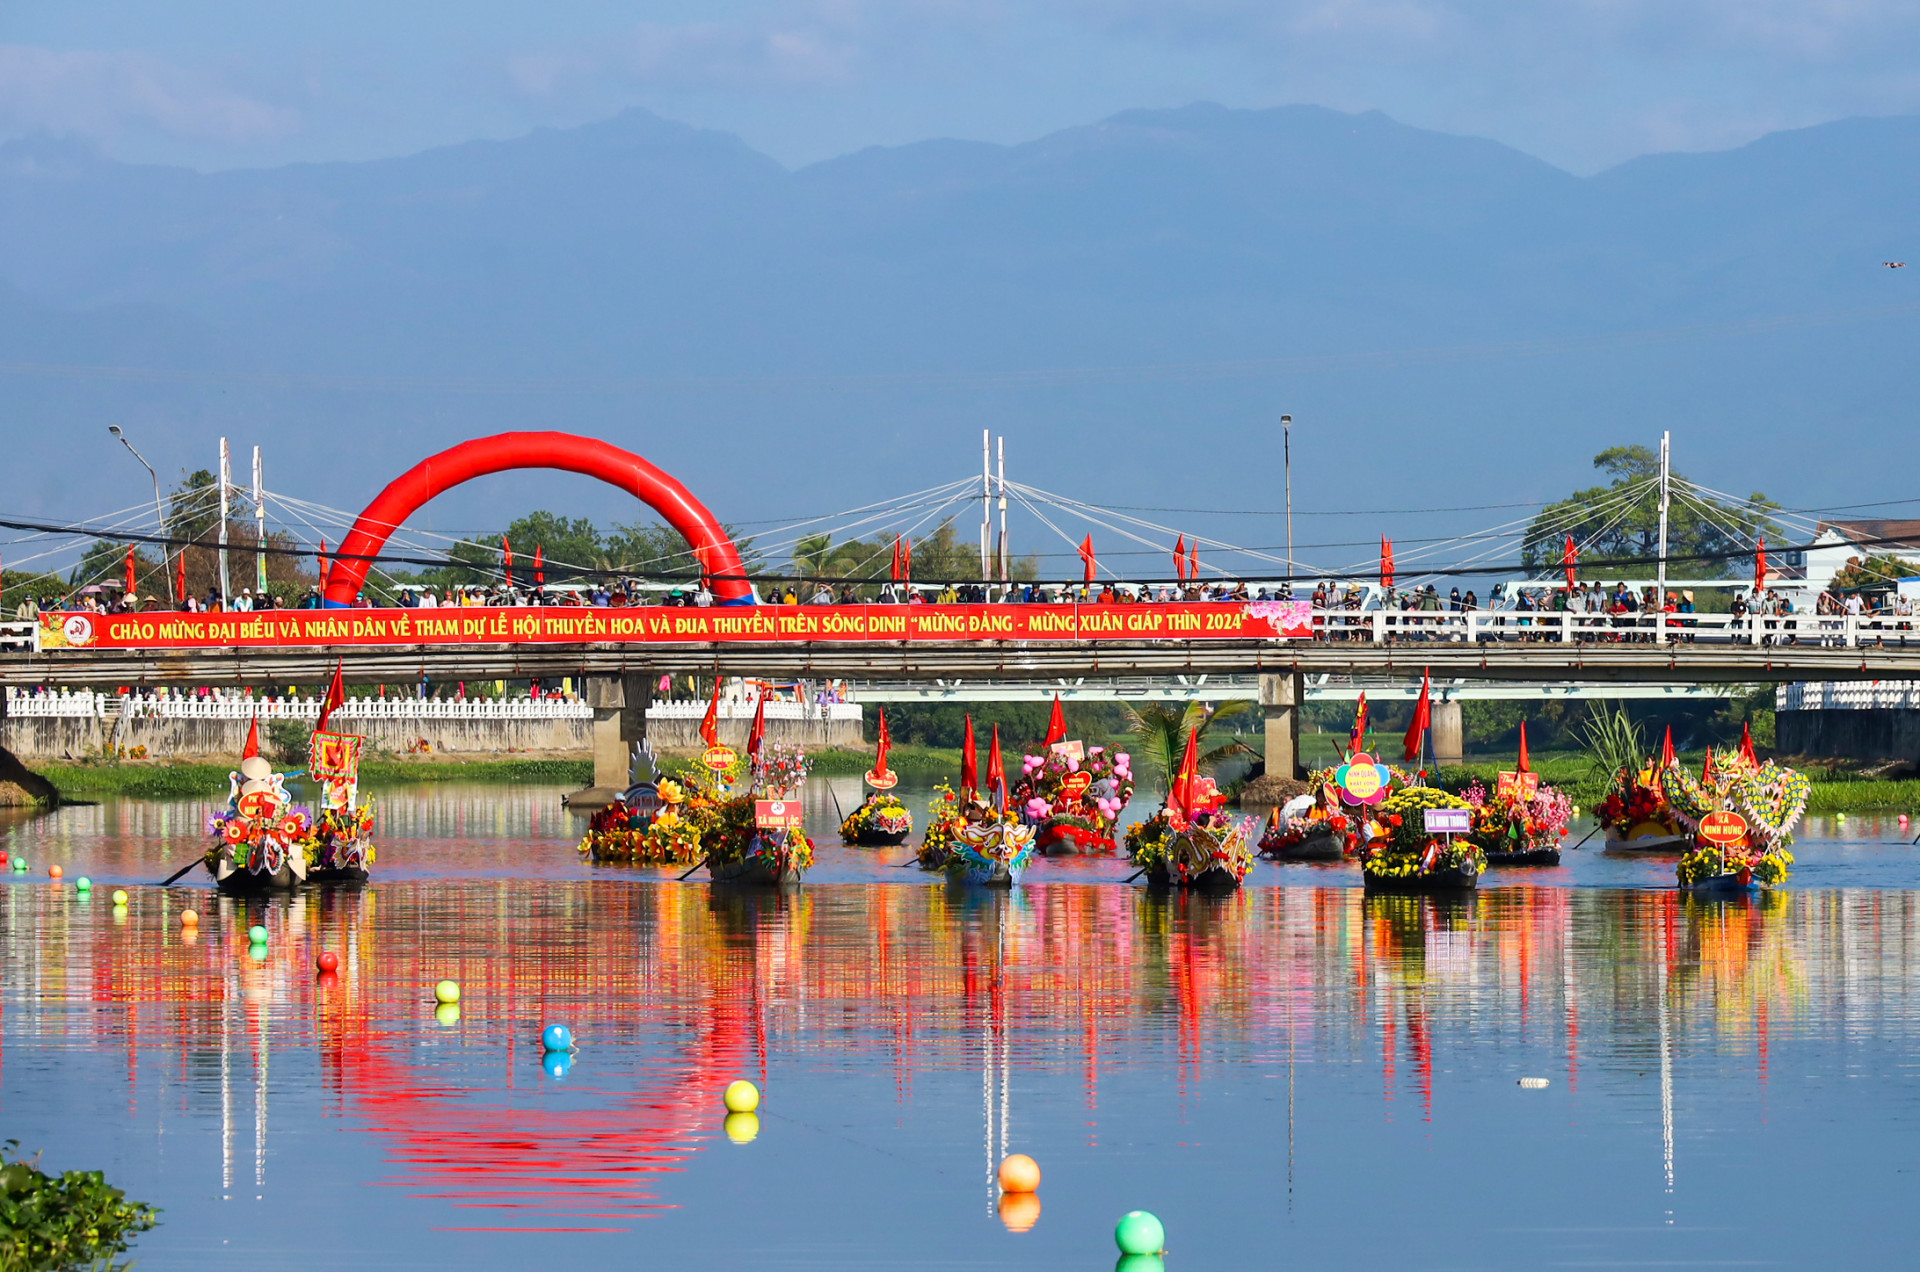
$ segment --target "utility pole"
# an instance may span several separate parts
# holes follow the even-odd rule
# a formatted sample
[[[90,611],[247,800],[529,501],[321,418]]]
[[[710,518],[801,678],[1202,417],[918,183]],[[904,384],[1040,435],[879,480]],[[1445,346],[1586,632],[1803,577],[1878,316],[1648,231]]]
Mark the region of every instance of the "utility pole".
[[[1281,419],[1283,430],[1283,453],[1284,459],[1288,574],[1288,594],[1291,599],[1293,592],[1293,578],[1295,571],[1293,529],[1291,509],[1290,436],[1292,418],[1290,414],[1282,414]]]
[[[263,476],[261,448],[256,444],[253,449],[253,485],[252,496],[255,509],[256,531],[256,562],[257,568],[256,597],[265,595],[268,587],[267,558],[265,551],[265,510],[263,498]]]
[[[1665,608],[1667,576],[1669,507],[1670,499],[1670,431],[1663,431],[1659,465],[1659,505],[1657,583],[1655,602],[1657,643],[1667,643]]]
[[[1003,585],[1010,583],[1010,558],[1007,519],[1007,500],[1005,478],[1005,457],[1004,434],[997,441],[999,526],[999,576]]]
[[[219,484],[218,572],[222,609],[231,609],[232,602],[230,586],[228,544],[229,491],[231,484],[231,460],[228,438],[222,437],[219,444],[218,480]]]
[[[991,571],[989,549],[992,487],[991,478],[991,435],[989,429],[983,429],[982,510],[982,521],[980,535],[980,557],[983,584],[991,581]]]

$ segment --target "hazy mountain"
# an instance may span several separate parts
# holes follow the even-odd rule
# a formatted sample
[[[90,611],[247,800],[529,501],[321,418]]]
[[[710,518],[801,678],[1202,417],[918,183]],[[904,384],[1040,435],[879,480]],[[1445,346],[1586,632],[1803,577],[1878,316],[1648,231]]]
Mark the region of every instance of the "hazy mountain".
[[[209,174],[112,163],[54,141],[0,146],[0,391],[15,449],[43,478],[8,490],[9,506],[77,512],[131,502],[145,476],[103,450],[105,422],[135,421],[156,464],[203,466],[219,433],[268,446],[271,485],[356,508],[404,463],[474,432],[537,425],[601,434],[650,454],[735,518],[821,511],[964,473],[981,426],[1009,432],[1018,473],[1041,484],[1141,505],[1270,505],[1278,412],[1294,412],[1302,507],[1476,505],[1561,493],[1599,446],[1674,428],[1692,473],[1810,503],[1861,491],[1859,472],[1805,464],[1797,439],[1811,427],[1869,452],[1905,435],[1913,272],[1894,271],[1920,200],[1920,120],[1855,120],[1770,137],[1727,154],[1651,156],[1584,180],[1499,145],[1306,106],[1251,112],[1199,106],[1130,113],[1012,147],[950,141],[868,150],[790,173],[731,137],[632,112],[597,125],[438,149],[402,159]],[[553,482],[521,477],[449,502],[449,525],[561,496]],[[574,484],[565,495],[594,513],[628,509]]]

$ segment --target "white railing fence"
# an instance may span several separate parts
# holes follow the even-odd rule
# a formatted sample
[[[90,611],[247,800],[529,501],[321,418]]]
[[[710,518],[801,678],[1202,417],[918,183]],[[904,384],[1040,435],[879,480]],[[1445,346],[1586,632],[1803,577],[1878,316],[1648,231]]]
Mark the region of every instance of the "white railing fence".
[[[1807,682],[1779,685],[1776,689],[1776,710],[1787,711],[1850,709],[1920,709],[1920,681]]]
[[[122,719],[195,719],[316,721],[321,710],[318,697],[167,694],[112,694],[64,690],[44,693],[8,688],[7,714],[24,717],[96,717],[118,714]],[[334,717],[343,720],[565,720],[592,719],[592,710],[583,701],[561,698],[466,698],[438,699],[395,696],[387,698],[351,698],[337,710]]]
[[[765,719],[792,721],[857,720],[862,719],[862,707],[857,703],[817,703],[782,701],[770,701],[766,704]],[[646,717],[651,720],[702,720],[708,708],[706,701],[688,701],[656,702],[649,706]],[[716,716],[724,720],[752,720],[756,709],[754,702],[739,700],[721,700]]]

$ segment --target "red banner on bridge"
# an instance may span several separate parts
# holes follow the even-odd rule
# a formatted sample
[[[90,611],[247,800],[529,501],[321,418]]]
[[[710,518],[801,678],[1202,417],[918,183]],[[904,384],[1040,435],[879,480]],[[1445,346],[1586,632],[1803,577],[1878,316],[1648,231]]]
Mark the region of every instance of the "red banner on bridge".
[[[80,649],[342,647],[582,644],[994,642],[1200,641],[1310,638],[1309,604],[1301,600],[1111,605],[909,605],[583,608],[579,607],[284,610],[255,613],[42,613],[37,634],[41,650]]]

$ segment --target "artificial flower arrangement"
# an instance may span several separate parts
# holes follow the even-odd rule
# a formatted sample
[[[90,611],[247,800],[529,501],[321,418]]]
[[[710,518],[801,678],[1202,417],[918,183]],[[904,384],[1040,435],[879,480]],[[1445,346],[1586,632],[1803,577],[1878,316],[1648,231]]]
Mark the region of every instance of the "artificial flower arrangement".
[[[1377,806],[1366,827],[1369,837],[1361,851],[1362,870],[1368,882],[1405,883],[1454,871],[1468,880],[1476,877],[1486,866],[1485,852],[1469,835],[1442,839],[1426,832],[1424,814],[1427,809],[1471,809],[1467,800],[1435,787],[1408,786],[1389,796]]]
[[[1609,828],[1611,837],[1621,840],[1678,834],[1680,830],[1660,777],[1651,766],[1633,774],[1624,769],[1616,774],[1607,794],[1594,809],[1595,818]]]
[[[1258,847],[1260,855],[1272,857],[1288,855],[1311,839],[1328,837],[1345,853],[1357,852],[1357,839],[1350,845],[1348,841],[1352,820],[1342,805],[1333,782],[1334,769],[1330,767],[1310,773],[1308,781],[1313,801],[1302,814],[1286,817],[1280,808],[1274,808]]]
[[[642,864],[690,864],[703,858],[710,835],[717,836],[723,820],[722,805],[731,801],[725,786],[744,777],[744,760],[737,759],[730,768],[719,774],[695,764],[683,764],[676,769],[677,778],[664,778],[656,784],[660,806],[653,812],[617,801],[594,815],[578,849],[599,861],[613,860]],[[746,814],[751,821],[750,799]]]
[[[1088,748],[1083,759],[1060,749],[1023,757],[1021,774],[1010,793],[1010,802],[1030,825],[1038,826],[1038,842],[1042,846],[1070,836],[1084,848],[1098,847],[1110,851],[1116,847],[1113,836],[1119,817],[1133,796],[1135,786],[1129,753],[1099,746]]]
[[[1572,816],[1572,800],[1557,788],[1542,784],[1532,800],[1521,800],[1513,793],[1491,793],[1477,777],[1459,793],[1473,810],[1471,839],[1488,854],[1511,855],[1556,850],[1566,835]]]
[[[928,823],[923,841],[917,853],[918,863],[925,869],[940,869],[946,862],[951,852],[955,832],[966,824],[959,796],[950,783],[942,779],[935,787],[935,797],[928,810]]]
[[[1681,857],[1677,870],[1681,886],[1693,886],[1713,880],[1729,879],[1742,886],[1752,882],[1769,889],[1785,881],[1795,858],[1788,849],[1810,794],[1810,782],[1802,772],[1768,761],[1761,763],[1749,753],[1733,752],[1717,758],[1709,751],[1701,778],[1697,780],[1676,761],[1661,775],[1675,816],[1697,835],[1694,846]],[[1730,843],[1711,836],[1715,814],[1734,814],[1745,825]]]
[[[317,852],[309,808],[291,805],[281,774],[273,774],[263,780],[245,781],[238,772],[230,774],[229,806],[210,815],[205,830],[215,840],[203,856],[211,867],[229,852],[235,868],[259,874],[276,874],[291,860],[297,861],[301,876],[312,868]],[[256,788],[243,793],[243,786]]]
[[[844,842],[851,844],[897,844],[903,842],[912,831],[912,817],[905,804],[896,796],[888,792],[876,792],[843,819],[840,832]]]
[[[814,861],[814,844],[802,829],[761,830],[757,825],[755,812],[756,794],[751,788],[738,795],[719,794],[702,829],[700,844],[701,855],[709,864],[722,865],[752,860],[761,862],[780,871],[808,869]]]
[[[802,750],[793,747],[776,745],[765,750],[757,774],[758,784],[765,789],[765,798],[782,799],[797,795],[812,769],[812,761]]]
[[[370,798],[367,803],[354,807],[331,808],[323,810],[313,823],[310,834],[313,865],[319,869],[370,868],[375,863],[376,851],[370,837],[374,816]]]

